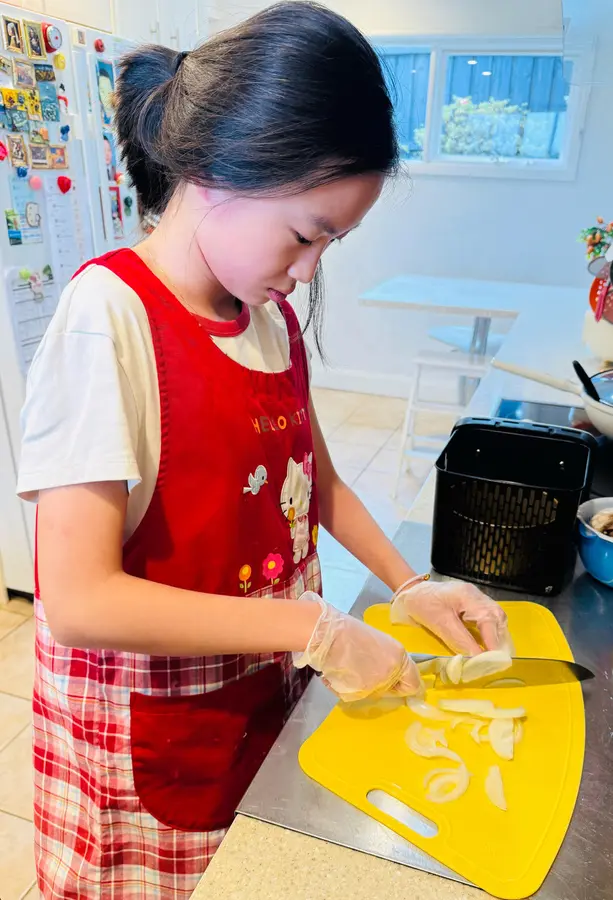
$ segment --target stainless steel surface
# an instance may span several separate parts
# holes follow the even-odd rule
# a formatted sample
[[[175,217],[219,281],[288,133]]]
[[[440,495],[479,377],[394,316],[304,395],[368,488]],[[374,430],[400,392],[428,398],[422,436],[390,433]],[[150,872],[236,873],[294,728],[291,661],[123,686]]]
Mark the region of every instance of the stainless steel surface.
[[[553,598],[527,597],[553,610],[570,643],[577,661],[596,674],[584,687],[587,732],[584,770],[579,798],[564,844],[542,888],[534,895],[540,900],[613,900],[613,591],[592,580],[578,563],[575,581],[561,594]],[[322,723],[335,701],[317,679],[305,693],[241,803],[238,812],[324,840],[462,882],[463,879],[374,820],[308,778],[299,767],[297,755],[302,742]],[[395,544],[418,571],[429,570],[431,527],[405,522],[396,535]],[[360,617],[369,605],[389,600],[390,591],[373,577],[369,579],[351,612]],[[517,595],[503,591],[487,590],[495,599],[518,600]]]
[[[461,684],[460,687],[468,687],[482,689],[494,686],[502,679],[519,679],[523,681],[526,687],[570,683],[592,679],[594,675],[589,669],[576,663],[559,660],[538,658],[514,657],[511,666],[497,674],[474,680],[466,684]],[[421,654],[410,654],[416,663],[426,662],[436,659],[447,661],[454,657],[449,656],[443,657]],[[440,688],[448,690],[454,686],[437,678],[432,686],[436,689]],[[508,685],[512,687],[518,685]]]

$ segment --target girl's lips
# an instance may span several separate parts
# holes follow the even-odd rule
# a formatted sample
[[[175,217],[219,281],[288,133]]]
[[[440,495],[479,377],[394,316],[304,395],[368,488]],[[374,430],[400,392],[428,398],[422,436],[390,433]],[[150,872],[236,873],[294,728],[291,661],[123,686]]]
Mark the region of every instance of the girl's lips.
[[[287,295],[281,292],[271,288],[267,289],[267,295],[271,301],[278,303],[285,301]]]

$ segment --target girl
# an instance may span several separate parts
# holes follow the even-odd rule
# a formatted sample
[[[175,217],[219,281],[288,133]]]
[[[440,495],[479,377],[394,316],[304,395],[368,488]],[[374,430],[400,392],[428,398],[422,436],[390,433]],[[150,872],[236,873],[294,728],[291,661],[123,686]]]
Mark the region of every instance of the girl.
[[[424,582],[400,556],[332,466],[309,396],[307,353],[288,297],[298,282],[312,285],[309,318],[317,321],[319,294],[317,272],[324,249],[356,227],[375,202],[398,160],[390,100],[376,55],[361,34],[345,20],[313,3],[290,2],[275,6],[187,54],[148,45],[122,61],[115,103],[117,128],[126,166],[147,212],[160,215],[159,227],[135,248],[114,251],[82,267],[67,288],[30,371],[19,487],[21,495],[38,501],[36,685],[34,693],[37,879],[44,899],[146,900],[189,897],[225,833],[237,804],[314,670],[346,701],[386,691],[406,695],[420,690],[419,674],[399,642],[336,610],[322,600],[317,545],[318,522],[395,591],[394,620],[417,619],[465,654],[480,651],[460,619],[479,621],[485,646],[496,647],[505,631],[503,612],[474,587]]]

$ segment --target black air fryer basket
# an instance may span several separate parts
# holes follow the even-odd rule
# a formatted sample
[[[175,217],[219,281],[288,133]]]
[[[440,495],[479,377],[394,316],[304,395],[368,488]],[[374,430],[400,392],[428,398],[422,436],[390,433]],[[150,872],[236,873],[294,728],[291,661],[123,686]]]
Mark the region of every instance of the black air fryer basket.
[[[597,445],[592,435],[572,428],[546,426],[512,420],[470,418],[459,421],[436,464],[437,473],[432,546],[432,565],[439,573],[485,584],[540,595],[558,593],[572,576],[575,560],[574,529],[578,506],[587,494],[591,480],[591,461]]]

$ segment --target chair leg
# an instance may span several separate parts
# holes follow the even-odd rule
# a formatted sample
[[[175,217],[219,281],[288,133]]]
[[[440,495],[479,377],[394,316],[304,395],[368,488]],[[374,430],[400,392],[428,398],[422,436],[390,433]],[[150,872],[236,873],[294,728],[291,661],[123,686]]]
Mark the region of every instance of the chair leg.
[[[421,371],[419,366],[416,366],[415,376],[409,394],[400,443],[397,472],[392,497],[396,499],[402,475],[406,465],[406,455],[407,449],[411,450],[413,443],[413,430],[415,415],[414,404],[417,402],[419,389],[419,382]]]

